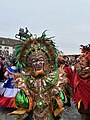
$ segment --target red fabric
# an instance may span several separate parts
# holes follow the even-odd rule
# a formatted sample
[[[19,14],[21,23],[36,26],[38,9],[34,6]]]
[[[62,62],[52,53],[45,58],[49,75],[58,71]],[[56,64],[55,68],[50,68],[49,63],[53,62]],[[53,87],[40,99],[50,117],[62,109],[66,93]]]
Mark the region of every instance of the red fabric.
[[[90,50],[85,57],[87,59],[90,61]]]
[[[83,104],[84,104],[84,108],[87,109],[89,104],[90,104],[90,78],[86,79],[81,79],[77,73],[75,74],[74,85],[74,89],[75,91],[73,99],[74,98],[73,100],[75,100],[77,104],[80,100],[82,100]]]
[[[68,83],[70,87],[73,87],[73,72],[71,67],[70,66],[66,66],[65,65],[64,70],[66,73],[66,75],[68,79]]]
[[[4,108],[15,108],[14,103],[14,98],[7,98],[3,96],[0,95],[0,106],[2,106]]]

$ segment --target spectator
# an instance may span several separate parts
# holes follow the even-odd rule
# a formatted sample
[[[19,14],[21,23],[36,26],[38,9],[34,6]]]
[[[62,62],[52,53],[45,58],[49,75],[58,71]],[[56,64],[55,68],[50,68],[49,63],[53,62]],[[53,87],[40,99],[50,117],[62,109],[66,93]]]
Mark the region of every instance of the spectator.
[[[0,82],[4,80],[4,76],[3,65],[3,59],[0,55]]]
[[[14,108],[15,107],[14,104],[14,98],[16,94],[19,89],[14,86],[14,73],[18,73],[18,71],[15,65],[15,61],[13,58],[13,62],[12,66],[7,68],[5,74],[4,75],[6,79],[6,81],[1,85],[0,90],[0,105],[5,108]]]

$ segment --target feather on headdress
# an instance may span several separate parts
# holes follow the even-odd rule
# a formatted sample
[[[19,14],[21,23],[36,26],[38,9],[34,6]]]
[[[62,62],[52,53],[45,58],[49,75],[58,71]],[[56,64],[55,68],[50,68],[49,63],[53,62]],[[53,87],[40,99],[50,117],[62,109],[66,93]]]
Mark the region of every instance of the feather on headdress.
[[[46,30],[42,33],[41,37],[34,36],[30,38],[25,40],[26,41],[20,41],[20,42],[16,47],[17,64],[17,66],[20,68],[25,67],[29,68],[27,67],[30,67],[30,61],[29,61],[32,56],[34,56],[35,57],[40,55],[41,53],[47,61],[48,62],[47,67],[48,65],[47,70],[48,68],[48,67],[52,69],[53,70],[57,68],[57,53],[58,49],[57,51],[54,41],[52,39],[53,37],[48,38],[45,33],[46,31]]]

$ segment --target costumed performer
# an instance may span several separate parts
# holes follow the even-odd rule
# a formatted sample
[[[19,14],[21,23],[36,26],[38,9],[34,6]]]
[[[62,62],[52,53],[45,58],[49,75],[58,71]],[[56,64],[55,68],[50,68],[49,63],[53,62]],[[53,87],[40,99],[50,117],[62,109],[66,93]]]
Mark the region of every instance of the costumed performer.
[[[65,72],[63,71],[63,67],[60,67],[58,70],[57,63],[57,51],[56,46],[53,40],[52,41],[52,37],[48,38],[45,33],[47,31],[46,30],[42,33],[41,37],[33,36],[30,38],[25,40],[20,41],[20,45],[19,43],[16,48],[17,62],[17,66],[24,71],[19,74],[15,74],[14,77],[16,86],[21,90],[16,94],[15,101],[16,105],[18,108],[17,110],[10,113],[8,114],[13,115],[19,115],[19,118],[16,119],[25,120],[56,120],[60,119],[61,115],[64,110],[64,103],[66,99],[64,91],[62,89],[63,85],[67,82],[67,78]]]
[[[73,99],[76,103],[77,104],[77,108],[80,114],[81,114],[82,120],[90,120],[90,44],[86,45],[81,45],[81,53],[77,60],[77,62],[75,66],[75,70],[74,85],[74,94]]]

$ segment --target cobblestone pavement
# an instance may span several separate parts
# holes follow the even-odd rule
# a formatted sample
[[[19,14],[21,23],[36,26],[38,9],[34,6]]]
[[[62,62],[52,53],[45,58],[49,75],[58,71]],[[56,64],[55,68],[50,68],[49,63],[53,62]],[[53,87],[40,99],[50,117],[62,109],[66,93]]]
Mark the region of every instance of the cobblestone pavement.
[[[61,120],[81,120],[81,117],[76,108],[73,102],[72,103],[71,107],[65,107],[65,109],[63,113],[62,114]]]

